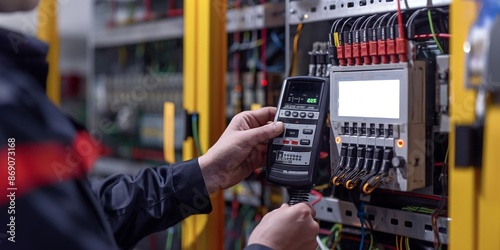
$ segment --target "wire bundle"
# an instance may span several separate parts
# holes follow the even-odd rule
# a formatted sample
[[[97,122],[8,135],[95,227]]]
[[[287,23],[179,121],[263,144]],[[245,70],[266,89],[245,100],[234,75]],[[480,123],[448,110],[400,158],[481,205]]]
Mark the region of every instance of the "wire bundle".
[[[440,179],[442,187],[442,191],[441,198],[439,201],[438,206],[434,212],[432,214],[432,223],[434,235],[434,248],[439,250],[441,249],[442,245],[441,241],[439,237],[439,233],[437,225],[437,218],[444,210],[446,206],[446,201],[448,185],[448,178],[447,174],[448,168],[448,159],[449,149],[448,147],[446,154],[443,164]]]

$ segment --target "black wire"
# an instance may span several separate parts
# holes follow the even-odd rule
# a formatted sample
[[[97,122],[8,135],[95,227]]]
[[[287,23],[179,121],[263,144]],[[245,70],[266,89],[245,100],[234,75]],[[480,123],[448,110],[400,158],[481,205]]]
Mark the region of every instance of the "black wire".
[[[361,28],[362,29],[366,29],[368,25],[371,21],[371,20],[377,16],[377,14],[375,14],[369,17],[362,23]]]
[[[354,18],[351,17],[347,19],[343,24],[341,28],[340,32],[343,33],[346,23],[347,24]]]
[[[365,18],[366,18],[366,16],[362,16],[358,18],[357,18],[353,25],[351,27],[350,31],[352,32],[358,29],[358,26],[361,21]]]
[[[408,18],[406,26],[408,28],[412,26],[415,19],[415,18],[423,12],[427,10],[428,9],[420,9],[416,11]]]
[[[344,19],[341,19],[343,18],[339,19],[338,19],[333,22],[331,28],[330,33],[333,34],[337,27],[339,22]]]
[[[389,13],[387,13],[378,18],[372,27],[372,28],[376,28],[376,27],[378,23],[378,27],[381,27],[382,22],[386,20],[384,19],[391,14]]]
[[[335,24],[334,31],[336,32],[338,29],[339,24],[340,26],[340,22],[341,22],[345,19],[342,18],[337,21],[339,22]]]
[[[395,22],[397,18],[397,15],[399,14],[395,13],[394,13],[389,20],[387,24],[387,26],[394,26]]]
[[[441,197],[438,203],[438,206],[434,212],[433,211],[432,217],[435,217],[435,224],[433,219],[433,223],[434,237],[436,238],[438,247],[441,243],[437,226],[437,216],[439,216],[444,209],[446,205],[447,192],[448,186],[448,178],[447,174],[448,168],[448,162],[444,163],[443,164],[440,177],[440,178],[442,189]]]

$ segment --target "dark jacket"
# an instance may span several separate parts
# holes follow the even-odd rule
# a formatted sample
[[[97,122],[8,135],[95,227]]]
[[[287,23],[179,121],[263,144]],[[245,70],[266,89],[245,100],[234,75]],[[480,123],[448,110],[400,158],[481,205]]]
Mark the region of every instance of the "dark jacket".
[[[45,84],[48,66],[46,62],[47,45],[37,40],[9,31],[0,29],[0,212],[0,249],[93,249],[130,249],[141,239],[147,235],[167,228],[193,214],[209,213],[212,209],[197,159],[172,165],[143,170],[135,177],[119,174],[91,184],[86,176],[100,152],[99,144],[92,139],[85,130],[81,129],[49,101],[45,93]],[[268,249],[262,246],[252,246],[247,249]]]

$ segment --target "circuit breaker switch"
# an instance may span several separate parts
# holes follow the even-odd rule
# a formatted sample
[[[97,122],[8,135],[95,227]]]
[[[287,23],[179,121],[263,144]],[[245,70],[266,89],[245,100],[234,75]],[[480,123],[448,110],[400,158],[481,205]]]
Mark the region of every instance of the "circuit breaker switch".
[[[379,147],[376,147],[374,151],[372,164],[371,168],[371,172],[378,172],[380,168],[381,160],[382,162],[383,153],[383,149]]]
[[[356,148],[357,150],[356,146],[349,146],[347,152],[347,162],[346,167],[350,168],[354,167],[355,163],[356,153],[357,153]]]
[[[384,152],[383,159],[381,168],[379,172],[383,174],[387,173],[391,167],[392,165],[393,154],[393,150],[392,148],[388,148],[384,150]]]
[[[363,169],[361,170],[366,171],[370,171],[373,161],[374,152],[374,148],[372,147],[368,147],[365,151],[365,156]]]
[[[332,174],[331,184],[334,185],[338,185],[336,184],[340,174],[341,174],[344,169],[346,161],[347,154],[347,150],[348,146],[346,145],[342,145],[341,148],[340,155],[340,159],[339,163],[336,168],[333,175]]]
[[[362,169],[364,161],[364,157],[363,157],[365,154],[365,147],[360,146],[360,147],[357,148],[357,155],[356,164],[354,168],[359,170]]]

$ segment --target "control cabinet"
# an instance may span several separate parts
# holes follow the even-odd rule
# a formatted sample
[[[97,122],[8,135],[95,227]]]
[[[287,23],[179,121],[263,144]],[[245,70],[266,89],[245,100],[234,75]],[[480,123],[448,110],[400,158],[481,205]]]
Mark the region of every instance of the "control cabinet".
[[[343,185],[348,189],[358,188],[365,194],[370,194],[376,188],[404,191],[409,191],[425,187],[426,163],[425,96],[425,63],[417,61],[410,63],[347,67],[332,67],[331,72],[330,108],[332,133],[336,146],[331,147],[332,155],[339,155],[339,161],[332,161],[333,184],[337,186]]]

